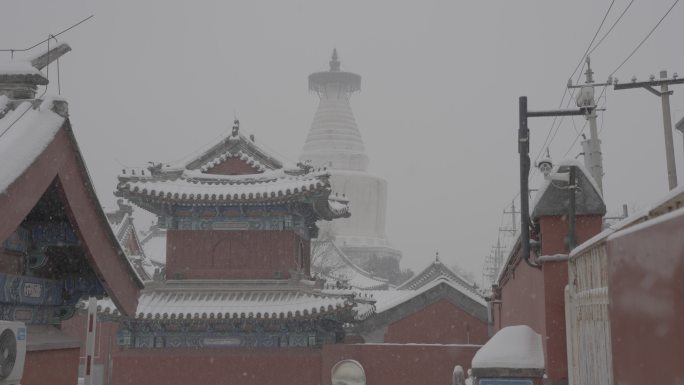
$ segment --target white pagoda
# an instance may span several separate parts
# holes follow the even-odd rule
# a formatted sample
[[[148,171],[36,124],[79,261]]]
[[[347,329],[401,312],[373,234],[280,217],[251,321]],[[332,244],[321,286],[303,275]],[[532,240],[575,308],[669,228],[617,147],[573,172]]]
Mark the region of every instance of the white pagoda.
[[[353,73],[341,71],[337,51],[333,50],[329,71],[313,73],[309,77],[309,90],[316,93],[320,99],[319,105],[315,115],[300,158],[300,162],[309,163],[315,167],[326,167],[331,176],[330,181],[334,191],[344,195],[354,209],[354,213],[351,217],[321,224],[321,240],[326,235],[355,263],[364,267],[372,257],[382,258],[389,257],[401,259],[401,252],[393,247],[387,239],[385,228],[387,185],[386,180],[366,172],[369,160],[349,102],[351,94],[360,90],[361,76]]]

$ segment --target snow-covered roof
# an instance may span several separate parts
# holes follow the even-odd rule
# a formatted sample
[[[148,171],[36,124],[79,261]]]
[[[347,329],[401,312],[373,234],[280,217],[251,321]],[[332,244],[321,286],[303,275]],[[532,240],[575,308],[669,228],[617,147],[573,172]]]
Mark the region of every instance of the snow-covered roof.
[[[449,281],[467,291],[478,294],[474,283],[471,282],[464,278],[442,263],[439,259],[436,259],[423,270],[406,281],[397,287],[398,290],[416,290],[437,280],[444,279]]]
[[[57,97],[52,97],[42,100],[17,102],[9,100],[6,96],[0,94],[0,193],[4,192],[35,160],[45,149],[65,122],[65,118],[53,111],[53,102],[63,100]]]
[[[544,354],[543,350],[542,337],[527,325],[517,325],[503,328],[496,333],[475,355],[472,361],[472,368],[530,369],[544,369]]]
[[[144,319],[152,319],[156,318],[167,319],[220,318],[228,319],[241,318],[270,318],[277,319],[322,316],[334,312],[350,310],[356,305],[350,295],[331,295],[313,291],[293,290],[243,289],[227,286],[221,287],[211,286],[204,289],[179,287],[175,288],[161,287],[141,293],[135,318]],[[101,313],[118,314],[118,310],[110,300],[102,300],[98,303]]]
[[[23,75],[30,76],[35,76],[44,79],[44,84],[47,84],[47,80],[44,76],[41,71],[36,68],[28,61],[13,61],[11,62],[0,63],[0,77],[5,76]]]
[[[570,167],[575,167],[578,172],[576,172],[576,184],[578,187],[576,195],[576,214],[581,215],[587,215],[591,214],[602,215],[606,214],[606,207],[599,188],[588,170],[579,162],[575,160],[569,159],[560,162],[551,173],[551,177],[544,180],[534,198],[530,204],[531,212],[531,217],[535,219],[541,216],[563,215],[567,213],[569,197],[568,182],[564,180],[553,180],[553,176],[563,174],[567,175]]]
[[[199,205],[239,205],[247,203],[276,204],[287,202],[304,202],[312,204],[315,212],[324,220],[350,216],[348,200],[331,197],[330,176],[326,170],[315,170],[311,167],[286,165],[276,157],[257,145],[252,138],[247,138],[239,132],[239,126],[235,126],[232,134],[201,154],[171,165],[156,164],[146,170],[125,170],[119,175],[116,195],[127,198],[144,208],[149,209],[149,204],[168,203]],[[232,160],[237,161],[241,168],[230,171],[213,169],[217,166]],[[226,163],[228,168],[233,167],[233,163]]]
[[[164,264],[150,259],[145,253],[143,246],[138,237],[132,218],[129,213],[126,212],[121,216],[116,213],[109,213],[108,218],[118,242],[122,248],[136,273],[142,281],[150,281],[154,279],[156,275],[164,268]],[[120,220],[118,222],[112,221],[113,217]]]
[[[476,292],[467,289],[463,286],[445,277],[440,277],[433,280],[417,289],[403,289],[399,288],[395,290],[372,291],[372,297],[376,302],[376,312],[381,313],[422,294],[442,284],[448,285],[465,296],[478,304],[486,306],[485,298]]]
[[[314,263],[312,267],[316,273],[320,275],[328,281],[333,283],[340,282],[354,289],[367,290],[387,289],[389,287],[388,280],[378,277],[376,277],[362,269],[351,261],[339,248],[333,241],[315,241],[311,248],[317,254],[313,256]]]

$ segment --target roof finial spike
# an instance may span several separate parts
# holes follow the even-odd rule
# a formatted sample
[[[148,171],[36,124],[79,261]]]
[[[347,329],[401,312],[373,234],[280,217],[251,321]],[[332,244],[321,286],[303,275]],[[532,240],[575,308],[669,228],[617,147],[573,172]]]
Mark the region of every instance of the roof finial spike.
[[[234,137],[238,136],[240,124],[238,119],[236,117],[234,120],[234,124],[232,128],[232,136]]]
[[[330,65],[330,71],[340,71],[340,62],[338,59],[338,54],[336,48],[334,48],[333,51],[331,59],[329,63]]]
[[[440,262],[439,259],[439,251],[436,251],[435,260],[435,262]]]

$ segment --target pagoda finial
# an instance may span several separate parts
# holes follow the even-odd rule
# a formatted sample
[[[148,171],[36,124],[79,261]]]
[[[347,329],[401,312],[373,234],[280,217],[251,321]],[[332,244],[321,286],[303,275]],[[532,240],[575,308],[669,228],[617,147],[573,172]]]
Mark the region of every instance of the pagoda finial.
[[[437,250],[435,257],[435,262],[440,262],[439,259],[439,253]]]
[[[330,67],[330,71],[340,71],[340,61],[338,60],[338,56],[336,48],[335,49],[334,47],[332,55],[330,63],[329,61]]]

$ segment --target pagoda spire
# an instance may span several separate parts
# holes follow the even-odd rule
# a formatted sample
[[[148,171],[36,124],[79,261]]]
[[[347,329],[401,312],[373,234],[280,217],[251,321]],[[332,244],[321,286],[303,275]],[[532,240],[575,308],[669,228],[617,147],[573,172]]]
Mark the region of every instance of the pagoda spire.
[[[330,71],[340,71],[340,67],[341,63],[338,59],[338,54],[336,48],[334,48],[333,51],[332,55],[331,60],[329,63],[330,67]]]

